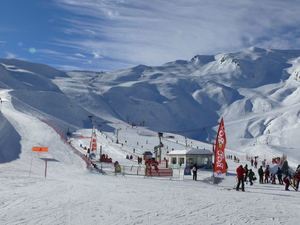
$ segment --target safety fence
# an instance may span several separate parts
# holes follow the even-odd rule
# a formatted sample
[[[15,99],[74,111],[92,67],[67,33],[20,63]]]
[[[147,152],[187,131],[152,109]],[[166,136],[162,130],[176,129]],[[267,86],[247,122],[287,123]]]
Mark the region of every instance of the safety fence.
[[[89,163],[86,157],[79,151],[68,142],[68,138],[67,137],[52,121],[48,120],[43,120],[44,124],[45,123],[54,129],[59,136],[60,136],[61,140],[65,142],[65,143],[69,145],[69,147],[73,150],[75,154],[79,155],[84,161],[85,162],[87,167],[88,167]]]
[[[150,169],[148,168],[144,165],[139,165],[125,166],[121,165],[117,170],[114,164],[106,163],[101,163],[97,162],[97,166],[99,170],[100,171],[104,174],[108,175],[121,176],[139,176],[147,178],[155,177],[172,179],[170,178],[180,178],[175,175],[174,177],[173,169],[164,168]]]

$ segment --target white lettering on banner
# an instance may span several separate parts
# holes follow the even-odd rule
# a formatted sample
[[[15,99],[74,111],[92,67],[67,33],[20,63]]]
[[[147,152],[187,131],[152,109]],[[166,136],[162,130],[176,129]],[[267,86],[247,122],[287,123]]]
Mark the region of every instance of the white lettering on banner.
[[[214,176],[217,177],[223,178],[225,176],[226,168],[225,152],[226,138],[224,123],[223,119],[222,117],[219,128],[217,136],[215,154],[215,161]]]
[[[218,176],[221,176],[222,174],[223,173],[219,170],[214,173]]]
[[[96,151],[97,147],[97,142],[95,133],[94,132],[94,137],[92,139],[91,147],[91,151]]]
[[[223,139],[225,133],[224,132],[223,130],[220,130],[218,137],[218,141],[219,147],[221,145],[222,146],[223,145],[225,140],[224,141],[224,137]]]
[[[221,167],[223,170],[224,166],[222,162],[224,157],[223,151],[222,150],[218,150],[217,153],[218,157],[217,155],[217,162],[216,163],[217,167]]]

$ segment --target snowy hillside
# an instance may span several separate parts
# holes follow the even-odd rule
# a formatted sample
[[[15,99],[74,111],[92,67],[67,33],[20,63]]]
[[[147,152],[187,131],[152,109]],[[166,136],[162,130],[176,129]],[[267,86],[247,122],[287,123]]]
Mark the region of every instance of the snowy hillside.
[[[213,56],[196,56],[189,60],[181,60],[154,67],[141,65],[125,70],[109,72],[71,71],[60,71],[45,65],[35,64],[12,59],[0,59],[0,145],[0,175],[1,183],[0,224],[7,224],[195,224],[199,224],[199,218],[206,218],[209,224],[229,224],[256,223],[280,224],[288,220],[292,225],[297,220],[289,216],[291,205],[298,204],[294,199],[295,192],[283,192],[284,188],[279,185],[273,186],[256,184],[252,187],[248,186],[246,195],[230,191],[235,182],[235,169],[239,164],[228,160],[229,174],[220,185],[213,185],[210,181],[211,171],[200,170],[199,182],[194,182],[188,177],[184,178],[178,169],[174,180],[144,179],[140,177],[116,177],[110,172],[106,176],[86,170],[86,163],[77,152],[84,152],[82,146],[89,146],[92,125],[103,132],[97,132],[99,146],[103,146],[103,153],[125,166],[133,168],[137,165],[136,157],[141,157],[144,151],[151,151],[159,142],[156,132],[163,132],[163,156],[172,149],[184,149],[188,146],[211,149],[211,142],[215,140],[220,119],[224,117],[227,139],[226,154],[238,156],[243,164],[250,163],[244,160],[246,156],[259,156],[259,160],[266,159],[269,163],[272,158],[287,154],[289,165],[294,169],[300,162],[298,138],[300,69],[300,51],[250,48],[237,52],[220,54]],[[32,151],[32,146],[49,147],[49,153],[37,153]],[[76,134],[77,138],[67,139],[67,131]],[[261,205],[256,208],[258,194],[262,200]],[[288,197],[289,203],[282,206],[283,199]],[[126,155],[134,155],[133,161],[126,159]],[[236,212],[241,212],[242,217],[232,217]],[[258,211],[270,207],[270,213]],[[221,215],[214,212],[222,211]],[[47,165],[47,179],[45,169]]]
[[[253,48],[249,48],[238,52],[220,54],[213,56],[196,56],[188,61],[180,60],[155,67],[141,65],[130,69],[111,72],[62,72],[44,65],[28,63],[16,60],[0,60],[1,88],[11,90],[12,102],[15,108],[20,111],[30,113],[41,119],[49,120],[58,126],[64,134],[69,128],[72,132],[82,128],[91,128],[90,116],[107,131],[111,131],[110,127],[105,126],[106,122],[122,121],[137,125],[142,125],[156,132],[168,132],[182,135],[197,140],[210,143],[215,139],[216,131],[220,118],[224,117],[227,131],[230,137],[227,147],[248,151],[252,154],[260,154],[261,148],[293,154],[289,149],[295,149],[298,145],[297,135],[298,123],[298,98],[300,75],[300,51],[292,50],[288,51]]]

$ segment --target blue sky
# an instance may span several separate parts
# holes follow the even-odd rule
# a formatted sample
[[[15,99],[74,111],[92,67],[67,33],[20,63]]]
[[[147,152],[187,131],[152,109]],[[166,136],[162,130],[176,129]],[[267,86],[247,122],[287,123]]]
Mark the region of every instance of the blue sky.
[[[1,0],[0,7],[0,58],[15,58],[27,61],[46,64],[59,69],[76,70],[111,71],[129,68],[141,64],[152,66],[158,66],[168,62],[180,59],[188,60],[195,55],[215,54],[234,51],[254,46],[264,48],[287,49],[300,49],[300,19],[298,15],[300,10],[300,0],[245,0],[241,1],[227,0],[102,0]]]

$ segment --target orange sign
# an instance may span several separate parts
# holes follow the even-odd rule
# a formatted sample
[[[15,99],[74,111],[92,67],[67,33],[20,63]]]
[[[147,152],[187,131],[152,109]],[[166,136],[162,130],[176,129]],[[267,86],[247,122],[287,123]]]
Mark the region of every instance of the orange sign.
[[[32,151],[46,152],[48,152],[48,147],[32,147]]]

